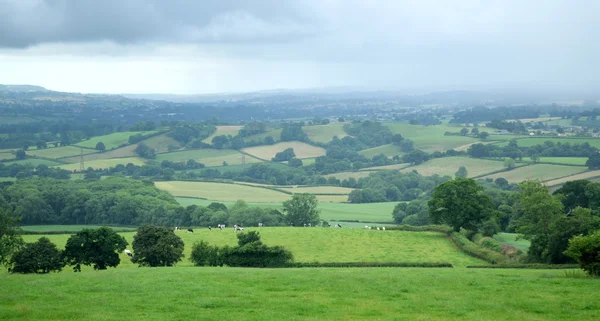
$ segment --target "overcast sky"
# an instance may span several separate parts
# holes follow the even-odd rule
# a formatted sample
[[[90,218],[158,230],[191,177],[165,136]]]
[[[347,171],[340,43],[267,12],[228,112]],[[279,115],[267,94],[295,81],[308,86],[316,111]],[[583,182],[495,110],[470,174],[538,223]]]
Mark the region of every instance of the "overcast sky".
[[[594,0],[362,0],[14,0],[0,0],[0,84],[32,84],[63,91],[118,93],[195,93],[236,92],[283,88],[310,88],[345,86],[393,89],[427,90],[512,88],[595,89],[600,87],[600,1]]]

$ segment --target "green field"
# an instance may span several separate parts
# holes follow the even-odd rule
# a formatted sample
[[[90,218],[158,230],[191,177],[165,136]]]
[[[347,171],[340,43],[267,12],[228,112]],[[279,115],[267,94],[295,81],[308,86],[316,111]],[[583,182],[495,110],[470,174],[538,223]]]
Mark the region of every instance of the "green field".
[[[14,177],[0,177],[0,182],[12,182],[16,181],[16,178]]]
[[[178,146],[176,147],[181,147],[180,143],[166,134],[154,136],[142,141],[143,143],[152,148],[154,148],[157,153],[161,153],[168,152],[169,145]]]
[[[583,172],[587,169],[584,167],[560,165],[540,164],[520,167],[506,172],[502,172],[486,176],[483,178],[490,178],[494,179],[502,177],[511,182],[515,182],[517,183],[526,180],[537,179],[543,181],[548,181]]]
[[[14,116],[2,115],[2,117],[0,117],[0,125],[9,125],[20,124],[29,123],[35,121],[35,119],[27,116]]]
[[[144,135],[144,136],[156,133],[156,131],[141,131],[137,132],[118,132],[107,135],[94,137],[76,144],[78,146],[90,148],[94,148],[98,142],[103,142],[107,150],[119,147],[120,145],[127,144],[130,136],[138,134]]]
[[[416,148],[427,152],[444,151],[460,147],[474,142],[478,142],[480,140],[472,137],[454,136],[444,136],[444,132],[459,132],[463,128],[458,126],[444,125],[427,126],[419,125],[413,125],[402,123],[392,123],[390,124],[386,124],[392,132],[400,134],[405,138],[413,140]]]
[[[0,153],[0,160],[4,160],[15,159],[15,155],[9,152],[5,153],[4,152]]]
[[[275,128],[277,129],[272,129],[265,133],[249,136],[244,138],[244,141],[248,142],[250,141],[254,141],[263,142],[266,137],[270,136],[277,142],[281,140],[281,135],[282,129],[280,128]]]
[[[578,165],[585,166],[586,163],[588,159],[587,157],[539,157],[539,162],[548,163],[562,164],[571,165]],[[532,162],[531,158],[526,157],[522,159],[527,162]]]
[[[545,182],[545,185],[550,186],[555,186],[563,184],[567,182],[568,181],[586,179],[590,180],[594,178],[600,177],[600,170],[596,170],[592,171],[589,171],[562,178],[551,180]]]
[[[32,156],[57,159],[60,158],[64,158],[72,156],[79,156],[82,152],[82,148],[77,147],[73,146],[66,146],[60,147],[51,148],[36,150],[28,150],[26,155]],[[94,153],[98,151],[87,149],[83,149],[83,154]]]
[[[331,177],[335,177],[340,180],[346,180],[344,179],[354,178],[358,180],[359,178],[368,177],[371,173],[375,173],[377,171],[360,171],[356,172],[342,172],[325,175],[323,176],[327,178]]]
[[[223,149],[222,150],[216,149],[199,149],[195,150],[188,150],[161,154],[157,154],[156,161],[161,162],[165,160],[176,162],[187,162],[190,158],[209,167],[214,166],[222,166],[224,161],[231,165],[237,165],[242,164],[243,158],[244,160],[243,154],[235,150]],[[246,164],[257,163],[261,161],[251,156],[245,155],[245,160]]]
[[[524,252],[527,252],[530,246],[530,241],[521,238],[517,240],[518,236],[518,234],[514,233],[499,233],[495,235],[492,237],[502,243],[512,245],[518,248]]]
[[[192,197],[201,198],[218,201],[233,201],[242,200],[265,203],[275,202],[277,203],[282,202],[290,198],[290,195],[274,190],[237,184],[202,182],[174,181],[167,181],[165,182],[155,182],[155,186],[168,192],[175,196],[182,197]]]
[[[44,159],[28,158],[27,159],[11,161],[7,162],[3,162],[4,165],[9,166],[13,164],[19,164],[21,165],[30,164],[33,166],[44,165],[51,166],[60,164],[60,163],[49,160]]]
[[[438,158],[432,159],[422,164],[405,168],[400,172],[410,172],[415,170],[420,174],[424,176],[430,176],[436,174],[443,176],[450,176],[454,177],[455,174],[461,166],[465,166],[469,177],[474,177],[500,170],[504,168],[504,165],[502,161],[498,161],[472,158],[466,157],[446,157],[444,158]]]
[[[397,170],[402,169],[411,165],[407,163],[402,163],[404,164],[397,164],[381,166],[370,167],[366,168],[360,169],[360,171],[370,171],[389,170]]]
[[[216,126],[216,131],[211,135],[202,141],[209,144],[213,143],[212,142],[212,139],[217,136],[225,135],[226,136],[230,135],[231,136],[235,136],[240,132],[238,131],[244,127],[242,126]]]
[[[332,141],[336,135],[339,139],[349,135],[343,130],[344,123],[336,123],[334,124],[322,125],[308,126],[304,126],[302,129],[308,136],[311,141],[326,143]]]
[[[97,160],[106,159],[119,158],[132,157],[136,157],[137,155],[135,152],[137,145],[129,145],[124,147],[111,150],[103,152],[95,152],[91,154],[84,155],[84,162],[89,162]],[[79,163],[80,159],[80,156],[73,156],[75,157],[62,158],[61,160],[66,162],[73,163]],[[87,149],[84,151],[92,151]]]
[[[86,169],[90,167],[94,169],[104,169],[117,166],[118,164],[126,165],[131,162],[134,165],[141,166],[145,164],[144,160],[140,158],[130,157],[125,158],[105,159],[100,159],[87,162],[84,163],[84,168]],[[56,166],[56,167],[72,171],[80,171],[80,163],[75,163],[73,164],[69,164]]]
[[[374,156],[381,154],[383,154],[389,157],[392,157],[397,155],[401,156],[405,154],[405,153],[400,150],[400,147],[393,144],[385,144],[387,145],[383,145],[372,148],[366,149],[359,151],[359,155],[360,154],[368,158],[372,158]]]
[[[39,232],[77,232],[83,229],[98,228],[102,226],[88,225],[31,225],[29,226],[21,226],[22,231]],[[110,227],[116,230],[124,230],[135,231],[137,228],[129,227]],[[34,239],[37,237],[33,237]]]
[[[518,146],[523,147],[529,147],[537,145],[543,145],[547,141],[551,141],[555,144],[559,142],[562,144],[568,143],[572,145],[577,144],[582,144],[586,142],[592,146],[600,149],[600,138],[568,138],[546,137],[537,137],[535,138],[530,138],[518,139],[517,142]],[[498,143],[498,146],[504,146],[508,145],[508,142]]]
[[[282,187],[272,186],[276,189],[285,191],[293,193],[300,193],[323,194],[338,194],[347,195],[355,189],[350,188],[334,186],[317,186],[305,187],[301,186],[295,187]]]
[[[243,152],[251,155],[260,159],[267,160],[271,160],[277,153],[282,151],[288,148],[293,148],[296,158],[302,159],[305,158],[313,158],[325,155],[325,149],[307,144],[302,142],[292,141],[288,142],[283,142],[272,145],[265,145],[253,147],[246,148],[242,149]]]

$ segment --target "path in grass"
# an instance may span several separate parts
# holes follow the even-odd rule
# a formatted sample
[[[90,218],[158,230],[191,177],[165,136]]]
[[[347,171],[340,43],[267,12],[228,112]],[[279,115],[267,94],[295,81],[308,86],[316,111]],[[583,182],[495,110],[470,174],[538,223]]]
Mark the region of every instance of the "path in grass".
[[[242,149],[243,152],[258,158],[266,160],[271,160],[277,153],[289,148],[293,148],[296,158],[302,159],[305,158],[312,158],[321,156],[325,155],[325,149],[307,144],[302,142],[294,141],[288,142],[283,142],[271,145],[266,145],[246,148]]]

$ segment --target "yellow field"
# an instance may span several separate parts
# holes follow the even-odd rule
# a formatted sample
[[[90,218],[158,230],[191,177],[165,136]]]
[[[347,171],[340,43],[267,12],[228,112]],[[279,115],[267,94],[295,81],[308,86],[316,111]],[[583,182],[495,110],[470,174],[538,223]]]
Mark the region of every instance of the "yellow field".
[[[105,159],[94,160],[89,162],[85,162],[84,167],[86,169],[90,167],[94,169],[105,169],[110,167],[114,167],[119,164],[127,165],[129,163],[139,166],[144,165],[144,161],[140,158],[130,157],[125,158]],[[54,166],[63,169],[73,171],[80,171],[80,163],[74,163],[72,164]]]
[[[479,176],[484,174],[503,169],[504,165],[502,161],[497,161],[463,157],[447,157],[441,158],[433,159],[419,165],[405,168],[400,171],[403,172],[410,172],[415,170],[420,174],[424,176],[430,176],[436,174],[442,176],[446,176],[446,175],[454,177],[455,174],[461,166],[465,166],[469,177]]]
[[[138,145],[130,145],[124,147],[104,152],[84,155],[84,162],[89,162],[97,160],[106,159],[120,158],[129,157],[133,157],[137,156],[134,151]],[[71,157],[62,159],[64,161],[71,163],[78,163],[80,160],[80,156],[75,156]]]
[[[241,128],[243,128],[243,126],[216,126],[216,131],[210,136],[203,140],[203,142],[210,144],[211,143],[213,138],[217,136],[223,135],[227,135],[236,136]]]
[[[587,169],[584,167],[542,164],[533,165],[520,167],[507,172],[503,172],[487,176],[484,178],[490,178],[494,179],[502,177],[511,182],[520,182],[525,180],[536,179],[543,181],[548,181],[583,172]],[[567,179],[572,180],[573,178]]]
[[[550,186],[554,186],[559,185],[565,183],[569,181],[578,180],[589,179],[597,177],[600,177],[600,170],[593,170],[595,171],[590,171],[578,174],[553,180],[546,181],[544,185]]]
[[[359,178],[368,177],[371,173],[375,173],[377,171],[359,171],[357,172],[343,172],[324,175],[325,178],[334,177],[340,180],[346,180],[344,179],[354,178],[358,180]]]
[[[295,153],[296,157],[300,159],[305,158],[312,158],[321,156],[325,155],[325,149],[318,147],[313,146],[302,142],[293,141],[291,142],[283,142],[272,145],[259,146],[242,149],[242,151],[246,153],[256,157],[260,159],[269,160],[274,157],[277,153],[282,151],[288,148],[293,148]]]
[[[301,193],[322,194],[334,194],[347,195],[355,189],[350,188],[333,186],[320,186],[304,187],[298,186],[300,187],[286,187],[284,188],[276,187],[277,189],[293,193]]]
[[[369,171],[388,170],[397,170],[402,169],[411,165],[407,163],[402,163],[404,164],[397,164],[381,166],[370,167],[366,168],[360,169],[360,171]]]

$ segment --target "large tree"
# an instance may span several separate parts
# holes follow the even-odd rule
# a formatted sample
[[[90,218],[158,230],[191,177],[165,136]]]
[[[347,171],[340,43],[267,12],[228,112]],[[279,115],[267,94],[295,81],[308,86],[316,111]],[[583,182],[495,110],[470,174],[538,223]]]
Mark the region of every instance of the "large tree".
[[[0,208],[0,264],[7,264],[10,257],[19,247],[23,245],[23,240],[19,234],[20,230],[17,226],[18,220],[13,217],[6,211]]]
[[[600,153],[595,153],[591,155],[586,162],[586,166],[588,166],[590,170],[591,169],[600,169]]]
[[[489,218],[493,210],[493,206],[491,198],[485,193],[483,187],[479,186],[474,180],[465,178],[460,178],[440,184],[436,187],[432,195],[432,199],[428,202],[429,210],[429,216],[434,223],[442,223],[450,225],[456,232],[463,228],[473,230],[477,230],[481,223]]]
[[[181,238],[174,233],[173,229],[157,226],[146,225],[139,228],[138,229],[132,243],[134,254],[132,261],[142,266],[148,266],[152,267],[163,266],[172,266],[181,261],[184,256],[183,251],[184,247],[184,243]]]
[[[101,151],[105,151],[106,149],[106,148],[103,142],[98,142],[95,147],[95,149]]]
[[[286,214],[286,221],[294,226],[300,226],[307,224],[317,225],[320,221],[319,212],[317,208],[318,202],[315,195],[306,193],[294,194],[291,199],[283,203],[283,209]]]
[[[64,264],[61,258],[61,251],[57,249],[56,245],[52,243],[47,237],[42,237],[36,242],[27,244],[15,253],[13,255],[11,259],[9,271],[12,273],[48,273],[52,271],[60,271],[64,265]]]
[[[120,262],[119,253],[125,250],[128,243],[125,239],[110,228],[106,227],[102,227],[97,229],[85,229],[70,237],[66,244],[64,254],[65,262],[70,265],[74,266],[74,271],[78,272],[81,271],[81,265],[93,265],[94,270],[104,270],[108,267],[114,267],[118,266]]]

